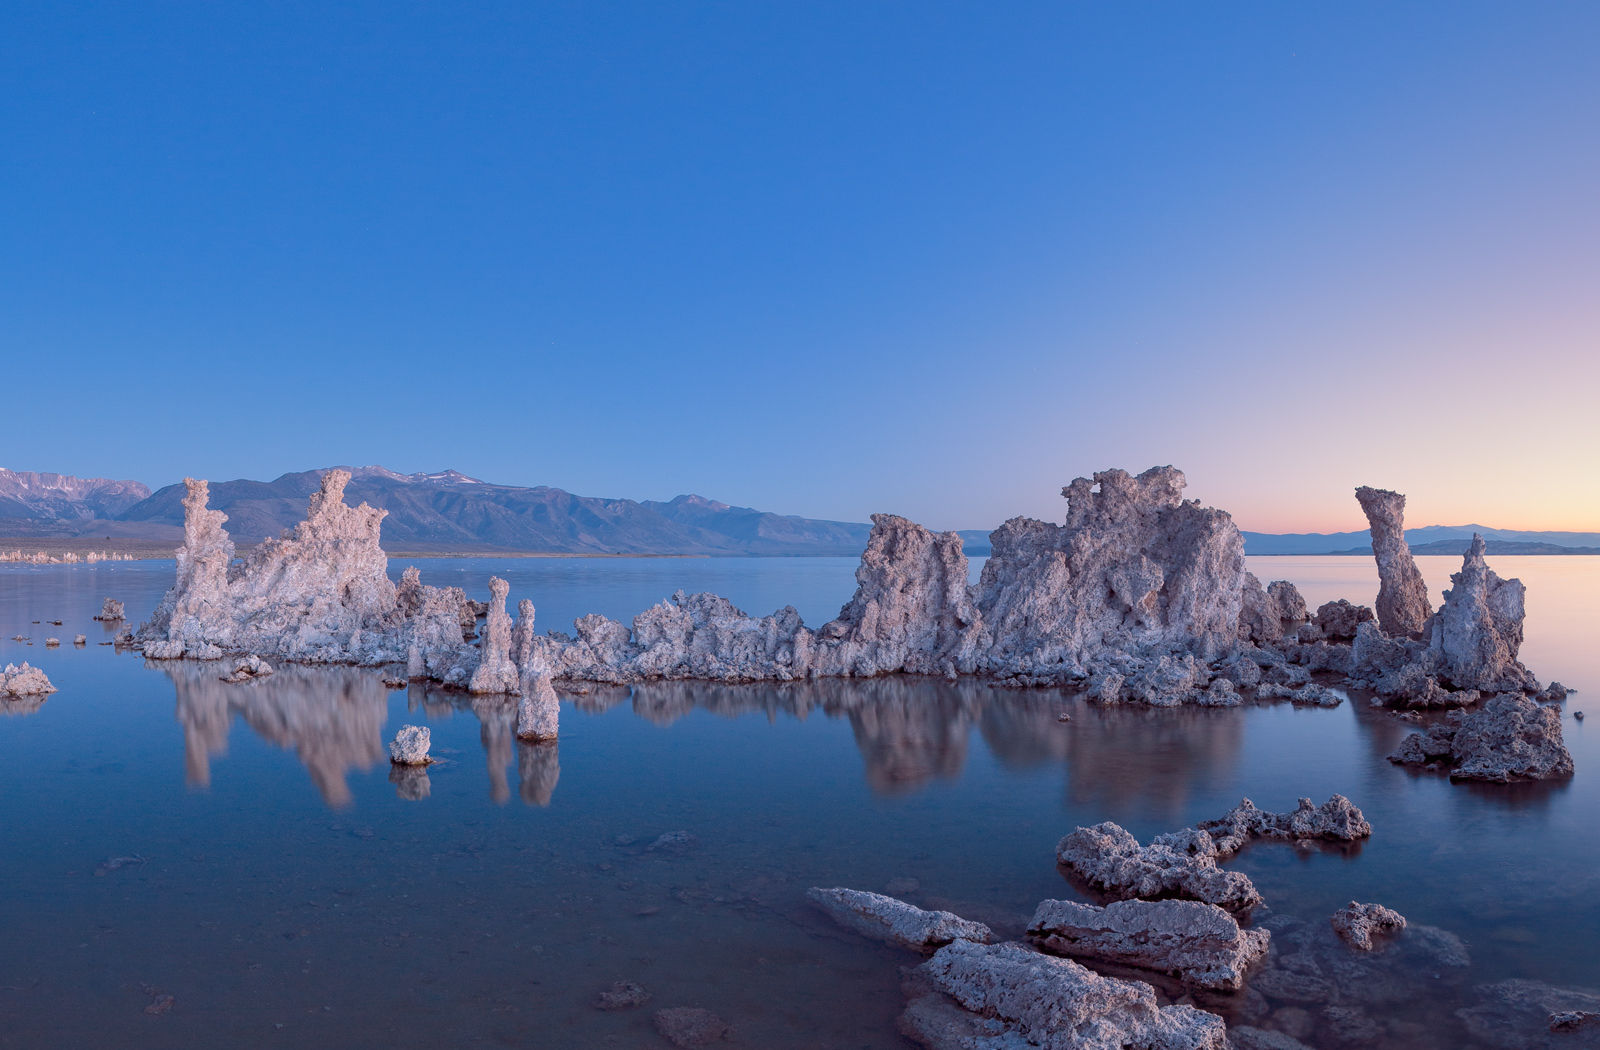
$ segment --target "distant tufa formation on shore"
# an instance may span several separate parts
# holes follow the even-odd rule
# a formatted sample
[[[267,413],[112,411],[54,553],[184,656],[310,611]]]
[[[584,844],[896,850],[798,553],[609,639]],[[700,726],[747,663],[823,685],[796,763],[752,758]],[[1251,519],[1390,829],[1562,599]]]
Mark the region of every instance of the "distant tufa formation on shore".
[[[207,482],[186,480],[185,545],[178,551],[177,583],[133,639],[151,659],[214,659],[251,652],[295,663],[405,664],[409,674],[482,693],[524,695],[522,731],[532,739],[554,734],[554,680],[627,684],[646,680],[775,681],[891,674],[974,675],[1006,684],[1079,686],[1100,704],[1235,706],[1252,697],[1334,706],[1343,698],[1312,677],[1367,689],[1397,706],[1460,707],[1493,693],[1536,694],[1542,687],[1516,657],[1522,640],[1523,585],[1497,576],[1485,565],[1481,540],[1474,543],[1435,613],[1403,537],[1403,495],[1363,487],[1357,494],[1371,524],[1381,581],[1377,613],[1345,601],[1326,603],[1313,617],[1291,582],[1264,584],[1245,568],[1242,536],[1227,513],[1183,498],[1184,474],[1169,465],[1134,476],[1117,469],[1078,479],[1062,491],[1069,503],[1064,525],[1016,517],[992,533],[993,553],[973,588],[961,539],[892,515],[877,515],[857,573],[858,590],[833,622],[809,629],[792,607],[752,618],[716,594],[676,594],[624,624],[596,614],[575,620],[575,634],[535,634],[533,602],[521,601],[515,621],[506,611],[507,586],[493,579],[482,646],[468,643],[480,611],[459,588],[426,587],[413,567],[397,585],[388,580],[379,535],[384,510],[342,502],[347,472],[328,471],[300,526],[253,549],[238,565],[222,512],[207,508]],[[1539,698],[1558,699],[1565,691],[1554,685]]]
[[[83,555],[72,552],[65,552],[58,555],[52,555],[44,551],[26,553],[20,549],[10,551],[0,551],[0,562],[39,564],[57,564],[94,563],[110,561],[134,561],[134,556],[118,552],[90,551]]]

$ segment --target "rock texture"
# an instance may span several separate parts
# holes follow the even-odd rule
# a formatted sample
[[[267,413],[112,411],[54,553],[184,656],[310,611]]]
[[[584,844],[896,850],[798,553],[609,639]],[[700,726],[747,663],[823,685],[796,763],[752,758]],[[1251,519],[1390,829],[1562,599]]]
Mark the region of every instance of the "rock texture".
[[[94,616],[94,620],[115,622],[125,620],[125,613],[123,603],[108,597],[103,600],[101,612]]]
[[[1559,710],[1514,693],[1496,696],[1476,712],[1451,711],[1448,721],[1409,735],[1388,758],[1398,764],[1427,764],[1437,762],[1450,766],[1452,779],[1504,782],[1560,778],[1573,774],[1573,760],[1563,741]]]
[[[1217,865],[1215,852],[1193,851],[1161,841],[1143,847],[1133,835],[1113,822],[1106,822],[1090,828],[1079,828],[1062,839],[1057,848],[1057,861],[1111,899],[1177,897],[1212,904],[1235,912],[1247,910],[1262,901],[1249,877],[1241,873],[1222,870]]]
[[[347,473],[330,470],[311,497],[306,521],[280,538],[266,540],[235,566],[233,542],[222,528],[226,515],[207,508],[208,483],[186,478],[185,545],[177,551],[177,582],[135,637],[148,659],[216,658],[228,652],[264,654],[292,662],[374,664],[410,661],[427,675],[464,686],[477,666],[477,652],[462,643],[460,612],[466,597],[459,590],[424,587],[412,569],[397,587],[386,578],[387,559],[377,540],[384,511],[363,505],[352,509],[341,501]]]
[[[844,888],[814,888],[807,891],[807,898],[843,925],[867,937],[922,951],[931,951],[957,939],[986,943],[993,939],[992,931],[985,925],[967,920],[947,911],[926,911],[891,897],[875,893]]]
[[[270,663],[253,654],[236,662],[232,673],[220,679],[225,682],[236,683],[247,681],[272,675],[274,671]]]
[[[654,1014],[653,1020],[656,1031],[675,1046],[681,1048],[700,1048],[734,1036],[734,1029],[719,1017],[706,1009],[681,1007],[661,1010]]]
[[[43,671],[24,662],[20,665],[7,664],[0,674],[0,696],[11,697],[41,697],[57,691]]]
[[[1419,633],[1431,613],[1426,586],[1412,556],[1404,534],[1405,496],[1396,492],[1363,486],[1356,489],[1356,497],[1369,521],[1374,555],[1379,569],[1380,585],[1376,611],[1380,628],[1389,636],[1409,636]]]
[[[1358,950],[1369,951],[1373,948],[1372,934],[1377,933],[1390,933],[1404,930],[1407,924],[1405,918],[1393,910],[1377,904],[1363,904],[1352,900],[1348,905],[1335,912],[1331,919],[1332,928],[1347,943]]]
[[[548,675],[537,675],[525,680],[518,707],[517,736],[521,739],[534,742],[557,739],[559,732],[559,700]]]
[[[1335,794],[1319,808],[1308,798],[1301,798],[1295,811],[1288,813],[1275,813],[1258,809],[1247,797],[1233,810],[1218,819],[1200,822],[1199,829],[1209,836],[1216,856],[1230,856],[1255,838],[1303,843],[1316,840],[1348,842],[1370,837],[1373,829],[1360,810],[1343,796]]]
[[[1484,1045],[1511,1050],[1551,1050],[1564,1047],[1573,1050],[1597,1050],[1600,1046],[1600,1026],[1581,1015],[1600,1015],[1600,989],[1551,986],[1530,980],[1514,979],[1476,987],[1477,1004],[1457,1011],[1469,1034]]]
[[[475,693],[502,693],[515,695],[519,693],[519,672],[510,655],[513,625],[505,607],[510,585],[506,581],[493,576],[490,581],[491,600],[486,611],[486,625],[480,661],[469,682],[469,691]]]
[[[902,1032],[935,1050],[966,1048],[1069,1050],[1225,1050],[1225,1025],[1221,1018],[1186,1005],[1160,1007],[1153,988],[1144,983],[1103,977],[1070,960],[1041,954],[1015,943],[984,945],[958,940],[942,948],[916,972],[930,990],[912,1000],[900,1022]]]
[[[1236,991],[1242,987],[1247,969],[1267,953],[1270,937],[1268,930],[1243,930],[1232,916],[1216,905],[1184,900],[1123,900],[1102,908],[1068,901],[1046,900],[1039,904],[1026,932],[1030,941],[1040,948],[1064,955],[1103,961],[1167,973],[1196,988]]]
[[[1375,621],[1374,613],[1369,607],[1353,604],[1344,598],[1325,603],[1319,607],[1312,621],[1325,638],[1342,641],[1352,641],[1362,623]]]
[[[428,756],[431,740],[430,730],[424,726],[405,725],[401,727],[395,738],[389,745],[391,760],[394,764],[405,765],[426,765],[432,760]]]

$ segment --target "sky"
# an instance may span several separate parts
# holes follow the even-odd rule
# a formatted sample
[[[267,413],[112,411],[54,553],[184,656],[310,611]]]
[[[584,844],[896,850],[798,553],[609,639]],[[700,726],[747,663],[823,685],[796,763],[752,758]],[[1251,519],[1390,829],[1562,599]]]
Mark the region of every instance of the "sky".
[[[1257,532],[1333,531],[1365,527],[1351,489],[1365,483],[1408,493],[1408,523],[1600,531],[1600,62],[1600,6],[1589,3],[831,3],[63,3],[0,9],[0,466],[167,484],[186,476],[258,479],[335,463],[463,472],[492,481],[646,500],[693,492],[738,505],[847,521],[890,510],[938,528],[989,528],[1016,514],[1061,520],[1060,486],[1098,470],[1174,464],[1188,473],[1189,494]]]

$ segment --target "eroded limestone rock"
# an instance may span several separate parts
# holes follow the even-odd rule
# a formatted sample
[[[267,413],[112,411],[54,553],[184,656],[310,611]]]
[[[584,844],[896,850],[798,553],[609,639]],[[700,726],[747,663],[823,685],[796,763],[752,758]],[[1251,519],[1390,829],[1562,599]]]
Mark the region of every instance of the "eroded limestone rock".
[[[1356,489],[1356,497],[1369,521],[1374,553],[1380,575],[1380,587],[1376,608],[1379,625],[1385,634],[1392,636],[1409,636],[1420,632],[1431,613],[1426,585],[1414,561],[1404,534],[1405,496],[1396,492],[1363,486]]]
[[[1370,837],[1373,829],[1360,810],[1342,795],[1335,794],[1323,805],[1316,807],[1308,797],[1299,799],[1297,809],[1289,813],[1277,813],[1258,809],[1248,797],[1221,818],[1199,822],[1199,829],[1208,835],[1218,856],[1231,856],[1255,838],[1301,843],[1319,840],[1347,843]]]
[[[1575,1050],[1600,1050],[1600,1024],[1585,1022],[1581,1015],[1600,1015],[1600,990],[1586,988],[1553,986],[1530,980],[1515,979],[1476,987],[1477,1004],[1455,1011],[1471,1036],[1486,1045],[1511,1050],[1555,1050],[1560,1047]]]
[[[1307,619],[1307,609],[1303,598],[1291,582],[1282,580],[1274,582],[1264,588],[1257,577],[1247,571],[1244,575],[1239,637],[1261,645],[1272,645],[1292,636]]]
[[[916,973],[931,989],[913,999],[900,1021],[901,1032],[935,1050],[966,1048],[1069,1050],[1225,1050],[1225,1022],[1187,1005],[1160,1007],[1149,984],[1101,976],[1070,960],[1042,954],[1015,943],[986,945],[957,940],[937,951]]]
[[[107,621],[121,621],[125,619],[125,613],[123,603],[108,597],[103,599],[102,611],[94,616],[94,620]]]
[[[680,1007],[656,1011],[653,1017],[654,1025],[658,1033],[677,1047],[691,1050],[734,1037],[734,1028],[712,1012],[702,1008]]]
[[[17,697],[41,697],[58,691],[42,670],[30,666],[26,661],[19,665],[7,664],[0,674],[0,696]]]
[[[1344,598],[1325,603],[1319,607],[1312,621],[1326,639],[1352,642],[1361,623],[1375,621],[1374,613],[1369,607],[1353,604]]]
[[[1485,543],[1476,533],[1464,558],[1461,571],[1452,575],[1453,587],[1445,592],[1443,604],[1432,622],[1428,653],[1434,658],[1439,675],[1459,689],[1538,692],[1538,682],[1517,659],[1523,637],[1525,587],[1518,579],[1502,580],[1485,564]]]
[[[992,931],[986,925],[964,919],[948,911],[927,911],[891,897],[875,893],[844,888],[813,888],[807,891],[807,898],[841,924],[867,937],[922,951],[931,951],[958,939],[987,943],[993,939]]]
[[[1222,870],[1217,866],[1215,850],[1192,850],[1161,840],[1145,847],[1130,833],[1113,822],[1106,822],[1089,828],[1079,828],[1063,838],[1057,846],[1057,861],[1108,897],[1115,899],[1178,897],[1213,904],[1235,912],[1244,911],[1262,902],[1249,877],[1242,873]]]
[[[559,699],[547,674],[532,675],[524,680],[518,707],[517,736],[521,739],[534,742],[557,739],[559,731]]]
[[[406,725],[401,727],[395,738],[389,745],[391,760],[394,764],[405,765],[425,765],[432,761],[428,756],[431,740],[430,730],[425,726]]]
[[[1452,779],[1506,782],[1567,777],[1573,773],[1573,761],[1563,741],[1559,709],[1539,704],[1520,694],[1502,694],[1489,701],[1477,712],[1452,711],[1447,722],[1430,726],[1425,732],[1411,733],[1388,758],[1398,764],[1424,764],[1439,762],[1450,765]]]
[[[480,661],[470,680],[468,690],[474,693],[501,693],[514,695],[519,693],[519,670],[511,658],[512,622],[505,609],[510,584],[500,578],[491,576],[490,585],[491,597],[486,614],[486,623]]]
[[[1112,903],[1103,908],[1068,901],[1046,900],[1039,904],[1026,932],[1032,943],[1045,950],[1078,958],[1095,959],[1169,974],[1196,988],[1237,991],[1242,986],[1246,970],[1267,952],[1271,934],[1266,930],[1243,930],[1234,918],[1217,905],[1185,900],[1127,900]]]
[[[236,683],[262,678],[274,674],[273,669],[269,663],[256,655],[252,654],[235,663],[232,673],[219,679],[225,682]]]
[[[1347,943],[1358,950],[1369,951],[1373,948],[1373,933],[1390,933],[1406,929],[1406,919],[1394,910],[1375,904],[1363,904],[1352,900],[1348,905],[1335,912],[1331,919],[1332,928]]]

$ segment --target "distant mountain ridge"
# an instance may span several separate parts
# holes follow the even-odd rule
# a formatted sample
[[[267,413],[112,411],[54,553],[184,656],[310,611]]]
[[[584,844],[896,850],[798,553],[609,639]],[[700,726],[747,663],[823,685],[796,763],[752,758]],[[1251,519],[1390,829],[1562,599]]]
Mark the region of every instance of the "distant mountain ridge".
[[[149,487],[136,481],[76,477],[69,475],[0,469],[0,518],[59,520],[78,520],[115,517],[151,495]]]
[[[866,546],[869,524],[812,519],[733,506],[696,495],[681,495],[668,501],[583,497],[558,488],[498,485],[451,470],[402,474],[377,465],[353,468],[346,499],[387,509],[381,539],[388,550],[409,552],[818,556],[857,556]],[[19,538],[105,537],[176,543],[182,540],[184,486],[172,484],[154,492],[139,482],[0,469],[0,536]],[[269,483],[244,479],[211,483],[211,506],[229,514],[227,529],[239,544],[252,544],[298,524],[328,468],[285,474]],[[1461,554],[1475,531],[1485,536],[1490,554],[1600,554],[1600,533],[1516,531],[1472,526],[1426,526],[1406,531],[1416,554]],[[1248,555],[1371,555],[1367,531],[1324,534],[1243,533]],[[960,531],[968,555],[984,557],[990,550],[987,530]]]

